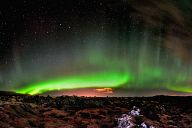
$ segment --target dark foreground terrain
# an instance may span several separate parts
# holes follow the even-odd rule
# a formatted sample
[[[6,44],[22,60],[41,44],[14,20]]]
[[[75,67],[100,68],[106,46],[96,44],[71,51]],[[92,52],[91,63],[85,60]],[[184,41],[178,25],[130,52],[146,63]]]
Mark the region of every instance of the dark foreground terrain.
[[[161,96],[147,97],[86,97],[66,96],[62,96],[54,98],[47,96],[48,97],[39,96],[17,95],[13,93],[4,93],[0,92],[0,127],[3,128],[112,128],[118,126],[118,119],[124,114],[129,113],[133,106],[137,106],[140,110],[141,115],[134,117],[133,121],[135,124],[139,124],[144,121],[148,126],[152,126],[156,128],[192,128],[192,97]]]

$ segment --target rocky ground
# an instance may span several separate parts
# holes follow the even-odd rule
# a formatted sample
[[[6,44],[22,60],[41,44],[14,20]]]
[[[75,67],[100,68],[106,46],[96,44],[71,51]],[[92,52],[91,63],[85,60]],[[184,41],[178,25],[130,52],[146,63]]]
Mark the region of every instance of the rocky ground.
[[[134,117],[133,121],[136,125],[145,122],[149,126],[153,126],[156,128],[192,128],[192,97],[176,97],[166,96],[144,97],[87,97],[65,96],[57,97],[53,98],[49,96],[46,97],[40,96],[16,95],[11,93],[5,94],[0,93],[0,127],[3,128],[114,128],[118,126],[118,120],[122,115],[128,113],[132,110],[133,106],[137,106],[140,110],[140,115]]]

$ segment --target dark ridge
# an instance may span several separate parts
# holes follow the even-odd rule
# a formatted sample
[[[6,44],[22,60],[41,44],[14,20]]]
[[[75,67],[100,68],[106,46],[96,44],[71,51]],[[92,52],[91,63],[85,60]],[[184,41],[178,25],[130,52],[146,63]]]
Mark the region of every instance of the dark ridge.
[[[0,91],[0,96],[23,96],[27,94],[20,94],[13,91]]]

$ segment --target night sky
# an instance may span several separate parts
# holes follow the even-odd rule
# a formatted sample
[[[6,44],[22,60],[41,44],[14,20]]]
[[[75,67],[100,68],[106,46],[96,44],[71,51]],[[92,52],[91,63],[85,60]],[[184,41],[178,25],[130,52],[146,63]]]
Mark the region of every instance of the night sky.
[[[19,93],[36,94],[72,95],[99,96],[128,96],[168,94],[173,95],[192,95],[192,15],[191,0],[161,0],[157,1],[151,0],[16,0],[5,0],[0,2],[0,90],[7,91],[15,91]]]

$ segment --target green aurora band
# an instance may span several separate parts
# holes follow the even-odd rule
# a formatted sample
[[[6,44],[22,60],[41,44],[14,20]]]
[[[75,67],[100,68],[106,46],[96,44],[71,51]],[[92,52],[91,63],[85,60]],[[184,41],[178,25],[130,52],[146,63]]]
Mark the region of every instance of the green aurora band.
[[[174,91],[179,92],[192,93],[192,86],[187,85],[183,86],[173,85],[175,86],[167,86],[167,89]]]
[[[179,84],[178,83],[182,82],[182,80],[177,81],[177,80],[171,85],[170,83],[164,82],[160,83],[156,81],[161,79],[165,79],[163,71],[159,68],[152,68],[150,69],[146,69],[139,73],[143,75],[141,75],[138,79],[138,76],[132,72],[109,71],[103,72],[92,73],[88,74],[80,75],[65,76],[61,78],[57,78],[28,85],[20,89],[16,90],[17,93],[34,95],[39,94],[43,94],[41,93],[57,90],[68,90],[72,89],[89,88],[101,88],[105,87],[114,88],[118,88],[122,86],[124,86],[128,89],[129,88],[141,89],[146,88],[153,88],[155,89],[162,88],[173,91],[190,93],[192,92],[192,88],[190,85],[182,86],[175,86]],[[159,84],[155,84],[151,85],[155,81]]]
[[[41,94],[44,92],[56,90],[76,89],[80,88],[84,88],[103,87],[110,87],[114,88],[129,82],[132,79],[130,74],[126,73],[118,72],[113,71],[115,72],[107,72],[91,74],[75,76],[73,76],[61,78],[50,80],[34,84],[28,85],[28,86],[23,88],[16,91],[18,93],[34,95],[37,94]]]

